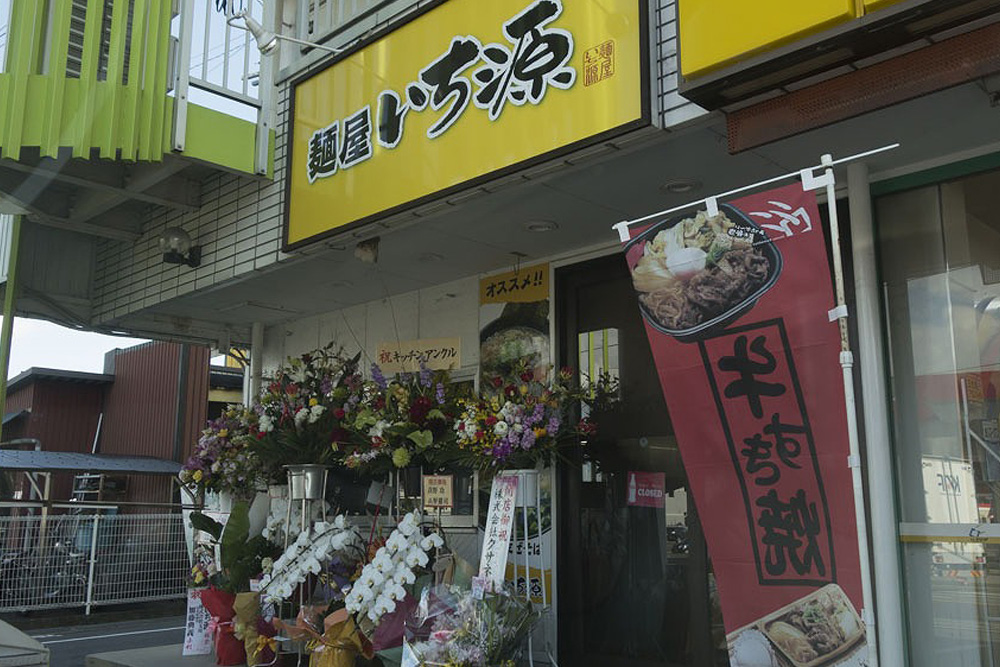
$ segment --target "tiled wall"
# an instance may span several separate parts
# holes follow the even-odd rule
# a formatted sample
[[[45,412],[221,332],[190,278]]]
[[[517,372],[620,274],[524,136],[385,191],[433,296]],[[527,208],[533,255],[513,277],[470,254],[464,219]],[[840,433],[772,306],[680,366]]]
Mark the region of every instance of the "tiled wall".
[[[288,114],[287,85],[279,91],[274,170],[276,177],[273,181],[230,174],[216,174],[202,184],[202,206],[198,211],[187,213],[157,209],[145,219],[141,238],[134,244],[108,240],[100,243],[97,250],[97,266],[94,288],[94,323],[103,323],[178,296],[217,285],[273,263],[281,257],[280,244],[284,197],[285,134],[283,130]],[[163,263],[157,244],[159,235],[164,229],[175,226],[184,229],[202,249],[201,265],[196,269]]]

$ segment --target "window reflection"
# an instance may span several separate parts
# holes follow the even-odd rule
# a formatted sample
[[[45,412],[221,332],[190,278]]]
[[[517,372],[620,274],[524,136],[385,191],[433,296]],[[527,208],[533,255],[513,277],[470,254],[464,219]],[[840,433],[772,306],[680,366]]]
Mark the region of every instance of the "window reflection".
[[[911,663],[915,665],[959,664],[974,666],[1000,664],[1000,539],[1000,400],[1000,218],[996,215],[1000,173],[994,172],[880,198],[876,204],[887,323],[898,480]]]

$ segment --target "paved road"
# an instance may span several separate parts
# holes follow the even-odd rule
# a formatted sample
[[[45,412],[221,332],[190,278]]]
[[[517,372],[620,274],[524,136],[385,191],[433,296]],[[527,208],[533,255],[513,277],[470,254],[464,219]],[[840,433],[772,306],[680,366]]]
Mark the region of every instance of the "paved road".
[[[90,654],[181,643],[183,639],[184,616],[173,616],[157,618],[132,620],[101,624],[92,624],[32,630],[30,635],[51,650],[51,667],[84,667],[86,656]]]

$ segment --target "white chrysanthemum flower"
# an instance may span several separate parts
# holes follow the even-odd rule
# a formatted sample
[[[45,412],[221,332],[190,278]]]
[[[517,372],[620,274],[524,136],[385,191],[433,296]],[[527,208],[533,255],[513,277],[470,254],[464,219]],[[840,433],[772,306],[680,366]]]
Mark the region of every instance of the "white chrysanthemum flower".
[[[498,436],[504,436],[507,432],[509,427],[506,421],[500,420],[494,426],[494,433]]]
[[[294,421],[296,428],[300,428],[305,423],[308,418],[310,414],[309,408],[303,407],[296,412],[294,416]]]
[[[429,533],[420,543],[420,548],[425,551],[429,551],[435,548],[439,548],[444,545],[444,541],[438,533]]]

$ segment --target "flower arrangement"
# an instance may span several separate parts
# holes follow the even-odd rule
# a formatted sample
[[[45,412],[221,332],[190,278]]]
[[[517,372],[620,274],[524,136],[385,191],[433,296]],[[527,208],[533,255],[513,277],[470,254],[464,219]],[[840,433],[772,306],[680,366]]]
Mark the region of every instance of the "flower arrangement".
[[[490,387],[474,400],[459,400],[460,414],[454,424],[457,446],[464,460],[473,467],[488,474],[504,467],[533,467],[539,460],[548,458],[564,445],[596,433],[596,425],[588,416],[571,422],[570,411],[578,401],[589,409],[607,408],[617,400],[618,381],[605,373],[582,388],[572,386],[573,370],[562,368],[551,386],[536,379],[538,374],[528,369],[519,369],[514,377],[495,376],[488,381]]]
[[[322,464],[331,462],[335,443],[347,440],[351,435],[344,427],[348,409],[347,400],[362,380],[356,369],[360,355],[350,358],[331,344],[296,358],[292,358],[269,379],[250,416],[251,447],[265,465],[272,479],[279,481],[285,478],[280,466],[298,464]]]
[[[469,591],[455,587],[439,586],[424,590],[420,603],[406,623],[407,649],[419,665],[446,665],[450,667],[513,667],[529,635],[540,616],[531,603],[505,590],[476,597]]]
[[[454,401],[446,373],[432,371],[422,364],[418,373],[402,373],[388,380],[377,364],[371,364],[371,380],[362,383],[347,401],[351,418],[347,423],[356,436],[340,446],[343,465],[349,469],[378,474],[420,463],[433,464],[437,455],[454,439],[449,427],[450,415],[454,414]]]
[[[244,497],[263,485],[265,480],[264,467],[250,446],[249,414],[242,406],[230,405],[218,419],[210,420],[194,448],[193,454],[184,465],[179,476],[182,483],[191,484],[208,491],[233,493],[236,497]]]
[[[345,600],[345,609],[355,616],[360,627],[371,633],[379,624],[383,617],[396,611],[397,606],[409,593],[406,586],[415,584],[418,570],[427,566],[430,559],[429,552],[443,546],[443,539],[435,531],[424,536],[420,523],[420,515],[417,510],[406,515],[383,545],[376,552],[373,559],[365,565]]]
[[[270,572],[265,573],[261,580],[261,593],[268,602],[279,602],[289,599],[298,586],[306,581],[310,574],[319,576],[324,573],[336,555],[342,559],[357,561],[363,554],[362,546],[363,540],[354,527],[349,526],[345,517],[341,514],[330,523],[320,521],[300,533],[294,542],[271,564]]]

